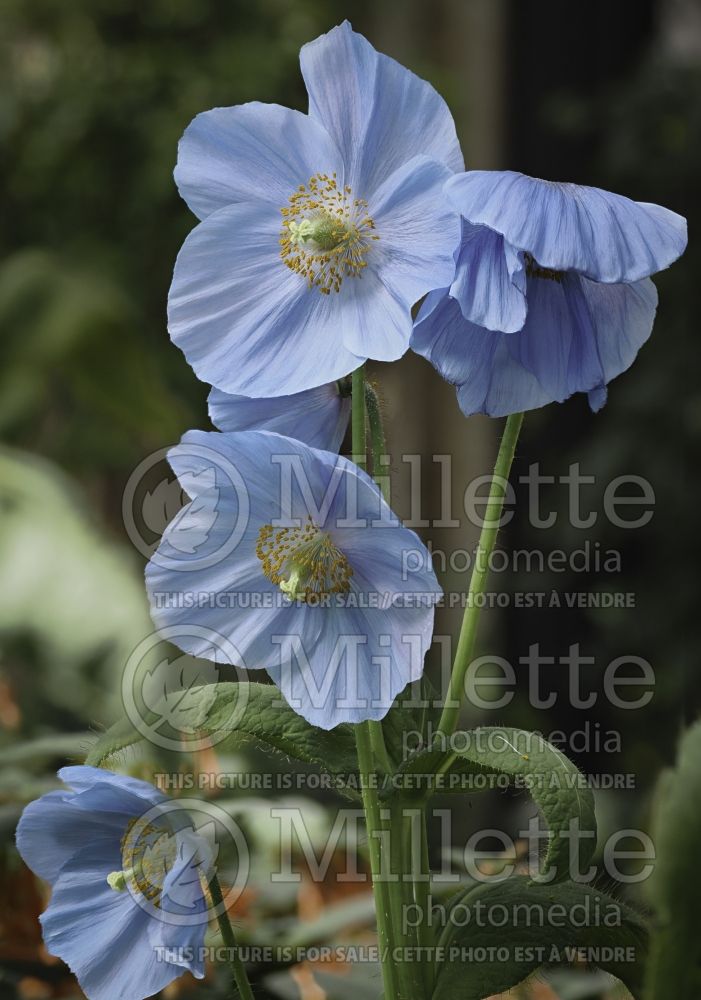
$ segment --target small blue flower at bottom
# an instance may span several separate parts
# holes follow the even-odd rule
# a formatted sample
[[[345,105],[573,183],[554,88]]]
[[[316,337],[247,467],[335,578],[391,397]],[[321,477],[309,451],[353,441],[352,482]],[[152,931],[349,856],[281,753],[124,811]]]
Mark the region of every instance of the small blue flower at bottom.
[[[250,669],[266,669],[292,708],[311,723],[324,729],[384,717],[399,693],[422,674],[424,657],[431,643],[435,605],[441,594],[427,549],[415,533],[401,525],[368,475],[347,459],[272,432],[211,433],[190,430],[169,453],[168,460],[191,501],[168,526],[145,572],[153,622],[160,628],[177,628],[176,645],[191,655]]]
[[[686,247],[686,222],[680,215],[656,205],[641,203],[596,188],[545,181],[512,172],[469,171],[446,182],[446,194],[463,218],[463,231],[452,286],[431,292],[421,306],[412,337],[411,348],[431,362],[445,379],[457,387],[459,405],[466,416],[476,412],[499,416],[563,401],[576,392],[587,392],[594,411],[605,404],[608,383],[628,368],[651,333],[657,305],[657,292],[649,276],[669,266]]]
[[[170,800],[149,783],[88,765],[62,768],[57,775],[69,788],[50,792],[27,806],[17,826],[17,851],[33,872],[52,885],[51,901],[40,919],[47,950],[69,965],[89,1000],[141,1000],[158,992],[186,971],[203,978],[203,944],[209,916],[202,885],[212,864],[212,850],[207,840],[186,826],[176,829]]]
[[[251,430],[268,430],[294,438],[319,449],[338,452],[340,448],[349,423],[351,408],[351,395],[342,395],[337,382],[333,382],[288,396],[258,398],[229,394],[213,387],[208,398],[209,417],[218,430],[228,432]]]

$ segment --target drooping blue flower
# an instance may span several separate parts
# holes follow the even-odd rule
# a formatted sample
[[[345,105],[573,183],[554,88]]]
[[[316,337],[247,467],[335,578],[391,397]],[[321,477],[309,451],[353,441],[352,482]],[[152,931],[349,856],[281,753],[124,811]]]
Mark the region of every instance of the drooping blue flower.
[[[267,430],[295,438],[311,446],[324,450],[339,452],[350,419],[351,405],[350,395],[341,395],[338,383],[333,382],[292,395],[264,398],[259,398],[228,394],[216,388],[211,389],[208,400],[210,420],[219,431],[234,432],[248,430]]]
[[[257,102],[200,113],[187,128],[180,142],[175,177],[181,194],[201,222],[187,238],[178,257],[169,298],[169,331],[198,376],[226,392],[251,396],[289,395],[345,376],[368,358],[393,361],[407,350],[411,333],[411,306],[429,290],[449,284],[454,271],[453,253],[459,240],[459,220],[442,193],[443,183],[463,162],[452,118],[444,102],[431,86],[385,55],[380,54],[346,22],[302,48],[299,60],[309,96],[309,114]]]
[[[445,192],[464,219],[453,284],[428,295],[417,318],[411,348],[432,362],[445,379],[456,385],[460,407],[466,415],[480,411],[496,417],[565,400],[575,392],[587,392],[593,410],[605,405],[608,383],[628,368],[651,333],[658,297],[649,276],[669,266],[686,247],[686,223],[682,217],[657,205],[641,203],[595,188],[544,181],[511,172],[471,171],[449,179]]]
[[[416,535],[399,524],[371,479],[349,460],[271,432],[213,433],[189,431],[168,458],[183,488],[193,499],[169,526],[145,573],[153,620],[160,627],[176,627],[175,643],[187,653],[253,670],[266,669],[289,704],[311,723],[328,730],[341,723],[383,718],[398,694],[422,673],[424,656],[431,642],[435,604],[440,594],[428,551]],[[201,540],[194,550],[187,544],[192,536]]]
[[[50,903],[40,919],[47,951],[67,962],[89,1000],[138,1000],[153,995],[187,970],[200,979],[203,975],[203,943],[209,915],[200,880],[211,867],[212,853],[208,842],[191,828],[178,828],[166,806],[173,803],[146,782],[98,768],[72,765],[57,772],[68,788],[46,794],[26,807],[17,828],[17,849],[27,865],[53,887]]]

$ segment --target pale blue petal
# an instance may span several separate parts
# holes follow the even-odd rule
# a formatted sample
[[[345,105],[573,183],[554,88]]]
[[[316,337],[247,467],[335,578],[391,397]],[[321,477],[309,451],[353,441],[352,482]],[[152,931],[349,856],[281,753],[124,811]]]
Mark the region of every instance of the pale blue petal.
[[[527,309],[526,290],[526,273],[522,254],[505,241],[502,235],[484,226],[473,226],[465,222],[463,226],[462,239],[457,261],[455,279],[450,287],[450,295],[458,301],[465,318],[478,325],[494,331],[509,333],[521,330],[525,322]]]
[[[314,726],[329,730],[341,724],[383,719],[400,692],[422,674],[424,657],[433,627],[433,608],[424,609],[420,618],[415,611],[412,616],[371,609],[351,610],[326,609],[321,635],[313,646],[303,645],[290,662],[270,664],[268,672],[294,710]]]
[[[169,460],[186,492],[203,502],[188,504],[165,531],[157,551],[146,569],[146,585],[151,605],[151,615],[158,628],[177,626],[181,633],[172,641],[189,654],[254,670],[266,667],[276,647],[270,637],[294,629],[314,637],[318,628],[308,608],[293,606],[265,575],[255,549],[261,527],[280,517],[280,463],[286,455],[301,455],[321,500],[324,495],[309,459],[316,454],[297,441],[270,432],[212,433],[191,431],[169,453]],[[294,509],[297,516],[302,516],[302,500],[295,486]],[[200,542],[193,551],[188,548],[192,536]],[[200,484],[205,484],[205,493],[196,493]]]
[[[148,929],[149,915],[134,902],[129,892],[117,892],[109,888],[106,881],[107,874],[116,868],[107,867],[89,843],[85,846],[80,866],[73,871],[63,870],[57,881],[48,907],[41,917],[44,938],[48,952],[61,958],[74,973],[89,1000],[141,1000],[158,992],[184,971],[180,968],[160,959],[149,938]]]
[[[169,299],[169,332],[199,378],[229,393],[260,396],[288,395],[332,381],[349,373],[365,360],[344,347],[343,322],[339,301],[360,279],[346,279],[340,295],[323,295],[316,289],[309,289],[306,280],[286,267],[280,256],[281,217],[271,204],[259,202],[232,206],[214,213],[188,236],[177,259]],[[358,309],[348,307],[353,321]],[[393,314],[399,311],[399,305],[393,305]],[[407,342],[410,334],[402,331]]]
[[[168,456],[180,480],[192,494],[208,472],[209,488],[199,499],[217,496],[217,515],[210,533],[226,537],[241,505],[227,484],[227,467],[235,466],[247,489],[251,520],[236,549],[223,560],[192,572],[161,566],[163,555],[170,557],[178,548],[173,535],[187,530],[188,508],[167,531],[147,570],[147,585],[157,625],[190,625],[192,634],[203,626],[228,638],[241,652],[240,666],[265,667],[289,699],[301,698],[302,707],[293,706],[306,718],[328,728],[350,719],[383,717],[398,692],[421,672],[425,649],[430,639],[436,595],[440,593],[426,549],[414,533],[400,527],[370,478],[345,458],[270,432],[215,433],[189,432]],[[349,608],[345,595],[331,595],[331,606],[287,602],[264,575],[254,547],[260,527],[288,513],[304,522],[308,515],[347,554],[353,570],[352,589],[361,601]],[[330,656],[344,635],[360,635],[366,648],[357,662],[334,664]],[[355,681],[357,668],[374,704],[363,708],[343,706],[341,686]],[[218,656],[205,639],[174,639],[185,651],[217,660]],[[270,595],[270,608],[239,608],[229,597],[246,593]],[[280,505],[280,468],[294,462],[289,504]],[[388,656],[387,684],[383,688],[372,669],[372,657]],[[157,607],[156,593],[181,594],[190,599]],[[402,558],[408,551],[421,562],[420,571],[406,572]],[[305,653],[298,664],[283,637],[293,637]],[[376,635],[380,620],[392,648],[384,649]],[[313,705],[314,684],[321,690],[321,704]],[[411,599],[393,607],[392,597],[406,595]],[[212,468],[211,451],[220,453],[219,467]],[[381,521],[381,526],[362,527],[362,519]],[[378,611],[362,606],[369,600],[379,605]],[[309,698],[299,695],[308,680]],[[210,603],[198,599],[204,594],[216,598]],[[413,646],[403,641],[413,636]]]
[[[537,278],[529,282],[529,311],[523,331],[511,335],[490,332],[463,319],[457,304],[446,293],[430,296],[418,316],[412,348],[430,361],[446,379],[457,386],[459,403],[466,416],[478,411],[498,417],[564,400],[577,391],[588,392],[593,410],[605,404],[605,385],[630,366],[651,332],[657,303],[656,289],[648,278],[632,284],[610,285],[594,282],[570,273],[560,282]]]
[[[443,163],[452,171],[465,169],[452,117],[444,101],[432,86],[389,57],[377,52],[363,36],[355,33],[347,21],[303,47],[300,54],[300,62],[309,97],[309,114],[323,125],[335,140],[346,165],[346,183],[351,185],[356,196],[368,198],[397,169],[416,155],[426,155]]]
[[[179,143],[177,163],[174,174],[181,195],[194,213],[201,219],[230,204],[253,200],[263,200],[271,203],[278,212],[302,183],[306,184],[315,173],[336,173],[343,178],[343,167],[339,151],[325,129],[307,115],[278,105],[252,102],[232,107],[217,108],[198,114],[185,131]]]
[[[445,380],[456,386],[460,408],[467,415],[480,412],[498,416],[542,406],[551,401],[533,375],[512,359],[507,346],[508,339],[522,334],[498,334],[477,326],[465,319],[456,300],[450,297],[447,289],[442,292],[437,291],[426,299],[418,315],[412,342],[412,349],[432,363]]]
[[[334,382],[290,396],[258,398],[227,394],[216,388],[211,389],[208,400],[209,413],[212,423],[221,431],[267,430],[295,438],[315,448],[339,452],[350,419],[351,401],[349,396],[341,396],[338,385]]]
[[[62,867],[89,842],[100,845],[107,855],[108,851],[118,849],[127,821],[125,817],[109,813],[86,814],[75,807],[73,793],[65,791],[54,791],[43,796],[26,807],[18,824],[16,838],[17,848],[24,861],[38,876],[51,883],[56,880]]]
[[[558,270],[574,270],[596,281],[609,283],[634,282],[666,268],[683,253],[687,241],[685,220],[675,213],[656,205],[640,203],[597,188],[541,180],[510,171],[470,171],[448,181],[446,190],[454,205],[471,223],[485,225],[500,233],[515,247],[529,253],[541,267]]]
[[[383,282],[395,297],[410,307],[429,291],[450,283],[455,271],[455,253],[460,241],[461,223],[458,215],[449,204],[443,192],[443,186],[450,173],[444,165],[422,156],[408,161],[388,178],[371,199],[369,210],[374,221],[379,238],[372,248],[372,267],[377,269]]]
[[[143,808],[144,803],[154,805],[167,801],[167,797],[151,784],[142,780],[105,769],[84,765],[62,767],[58,772],[58,777],[74,791],[81,794],[75,797],[73,801],[79,806],[83,803],[88,803],[87,808],[94,810],[113,811],[133,815],[133,808]],[[93,792],[91,797],[82,797],[82,793]]]

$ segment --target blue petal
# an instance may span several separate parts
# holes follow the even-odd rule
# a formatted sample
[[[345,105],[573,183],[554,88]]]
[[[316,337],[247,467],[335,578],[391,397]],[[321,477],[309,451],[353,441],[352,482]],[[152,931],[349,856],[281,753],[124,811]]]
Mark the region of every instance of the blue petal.
[[[337,383],[329,383],[320,387],[292,395],[269,398],[258,398],[227,394],[216,388],[211,389],[208,400],[209,413],[212,423],[221,431],[268,430],[300,440],[312,447],[339,452],[350,419],[351,401],[349,396],[341,396]]]
[[[55,882],[63,866],[89,842],[102,845],[106,854],[110,849],[118,850],[127,820],[112,813],[87,814],[74,806],[74,794],[64,791],[54,791],[43,796],[26,807],[18,824],[16,839],[18,851],[25,862],[38,876],[51,883]]]
[[[106,875],[115,868],[103,865],[90,844],[85,847],[80,866],[71,871],[63,871],[56,882],[49,906],[41,918],[45,942],[49,953],[60,957],[71,968],[89,1000],[141,1000],[158,992],[183,973],[183,969],[160,958],[151,941],[148,932],[149,915],[134,902],[128,891],[116,892],[107,886]]]
[[[456,208],[470,223],[485,225],[500,233],[515,247],[530,254],[541,267],[558,270],[574,270],[596,281],[609,283],[634,282],[669,266],[686,249],[686,221],[675,213],[656,205],[634,202],[622,196],[591,187],[540,180],[510,171],[471,171],[450,179],[445,188]]]
[[[451,207],[443,192],[444,183],[450,175],[446,167],[436,161],[420,156],[409,161],[392,174],[370,200],[369,211],[374,220],[379,239],[372,248],[373,266],[377,268],[383,282],[398,299],[410,307],[431,289],[444,286],[452,280],[455,270],[455,252],[460,240],[461,225],[459,216]],[[346,343],[352,349],[353,343]]]
[[[280,516],[280,465],[274,459],[301,453],[307,457],[313,453],[297,441],[268,432],[214,433],[191,431],[169,453],[169,460],[181,484],[194,499],[167,528],[145,574],[153,621],[161,628],[177,626],[182,633],[172,640],[185,652],[218,662],[231,663],[249,669],[265,668],[276,648],[271,637],[292,627],[312,636],[317,630],[308,608],[296,608],[264,574],[256,550],[260,528]],[[193,535],[199,542],[193,549],[189,543]]]
[[[158,805],[168,799],[149,782],[101,768],[84,765],[62,767],[58,772],[58,777],[74,791],[80,793],[94,791],[93,797],[89,799],[75,798],[75,803],[89,802],[89,808],[97,810],[101,809],[127,812],[132,815],[134,807],[143,807],[144,803],[148,805]]]
[[[543,279],[530,280],[528,290],[529,309],[525,326],[519,334],[496,334],[465,321],[456,302],[443,292],[428,297],[418,317],[411,347],[431,362],[446,379],[457,386],[459,406],[466,415],[479,411],[498,417],[564,400],[577,391],[588,392],[594,410],[605,403],[605,385],[630,366],[651,332],[657,303],[656,289],[649,278],[632,284],[610,285],[598,283],[570,274],[560,282]]]
[[[188,970],[199,979],[204,977],[204,939],[209,920],[208,903],[203,893],[201,879],[203,875],[207,875],[211,862],[211,850],[204,838],[189,829],[178,832],[178,857],[163,881],[159,913],[149,922],[148,931],[153,948],[167,950],[170,963]],[[156,919],[161,913],[163,918]]]
[[[295,648],[292,658],[271,664],[267,671],[290,705],[312,725],[329,730],[340,724],[382,719],[403,689],[422,675],[425,654],[431,642],[434,614],[432,605],[417,609],[389,609],[381,606],[377,608],[327,608],[319,637],[313,645],[302,643]],[[364,585],[362,590],[354,586],[351,592],[363,601],[376,592]]]
[[[278,211],[287,204],[289,196],[318,172],[343,175],[343,166],[338,149],[323,127],[305,114],[280,106],[254,102],[238,106],[218,108],[199,114],[187,128],[179,144],[178,159],[174,175],[181,195],[194,213],[201,219],[230,204],[252,200],[264,200],[273,204]]]
[[[525,322],[527,309],[526,294],[526,275],[522,254],[517,251],[499,234],[484,226],[473,226],[464,222],[461,243],[457,261],[455,279],[450,288],[450,295],[457,300],[466,319],[489,330],[511,333],[522,329]]]
[[[147,583],[156,624],[189,626],[193,637],[174,640],[188,652],[249,667],[265,667],[291,701],[301,698],[300,714],[327,729],[343,721],[383,717],[399,691],[420,673],[432,630],[433,606],[439,591],[426,549],[414,533],[400,527],[369,477],[346,459],[267,431],[213,434],[189,432],[169,456],[176,474],[192,495],[208,474],[208,488],[198,499],[216,496],[217,514],[207,540],[208,552],[216,558],[217,546],[223,547],[242,506],[235,490],[226,484],[234,465],[246,487],[250,519],[235,550],[209,566],[189,572],[186,554],[180,567],[164,566],[162,560],[178,550],[177,532],[188,533],[189,509],[169,527],[147,571]],[[289,513],[304,522],[308,516],[330,535],[352,564],[355,606],[347,607],[345,595],[332,596],[328,606],[282,601],[280,590],[265,577],[254,547],[261,526]],[[333,665],[331,655],[344,636],[361,636],[364,645],[358,667],[364,706],[340,705],[347,684],[355,683],[354,662]],[[203,627],[223,635],[241,651],[241,658],[218,656],[215,644],[195,634]],[[230,597],[254,593],[270,598],[269,607],[248,608]],[[290,464],[295,471],[291,478],[289,505],[281,500],[281,467]],[[188,599],[158,607],[157,592],[182,595]],[[422,565],[420,571],[407,572],[403,559],[407,552]],[[300,644],[304,654],[299,665],[284,637]],[[389,668],[380,672],[372,657],[388,656]],[[380,623],[391,644],[387,649],[376,636]],[[217,468],[207,456],[217,453],[222,457]],[[312,704],[315,687],[321,691],[320,704]],[[398,608],[391,605],[396,594],[402,599]],[[299,693],[309,681],[308,696]],[[201,595],[214,598],[202,603]]]
[[[443,163],[452,171],[465,169],[452,117],[446,104],[433,87],[390,58],[377,52],[363,36],[355,33],[347,21],[301,48],[300,63],[309,96],[309,114],[323,125],[335,140],[342,154],[346,167],[345,179],[357,196],[368,198],[393,172],[416,155],[426,155]]]
[[[357,278],[345,280],[340,295],[323,295],[316,289],[310,289],[305,279],[285,266],[280,255],[281,216],[270,204],[261,202],[230,206],[214,213],[188,236],[177,259],[169,299],[169,328],[172,339],[182,350],[198,377],[229,393],[259,396],[289,395],[345,376],[365,360],[344,347],[343,320],[339,303],[344,291],[359,283]],[[402,331],[405,350],[410,333]],[[350,323],[355,321],[356,309],[351,309]]]

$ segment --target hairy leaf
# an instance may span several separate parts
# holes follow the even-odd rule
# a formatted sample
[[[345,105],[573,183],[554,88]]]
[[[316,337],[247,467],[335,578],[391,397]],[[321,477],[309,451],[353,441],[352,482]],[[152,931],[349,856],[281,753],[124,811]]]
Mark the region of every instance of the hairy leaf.
[[[657,857],[654,873],[648,883],[649,895],[656,911],[655,929],[652,937],[645,992],[646,1000],[666,1000],[671,997],[697,997],[701,988],[701,939],[696,921],[701,880],[695,860],[701,837],[701,815],[698,808],[701,795],[701,721],[690,728],[681,741],[676,768],[663,774],[657,789],[652,835]]]
[[[355,778],[356,766],[354,737],[349,727],[341,726],[329,732],[311,726],[288,706],[275,686],[251,682],[220,682],[216,685],[201,685],[188,688],[185,703],[178,701],[177,720],[181,731],[210,735],[215,742],[225,738],[250,739],[264,748],[316,766],[342,780],[347,775],[351,785],[357,787]],[[128,719],[123,719],[101,736],[88,755],[86,763],[98,766],[118,751],[142,741],[143,736]],[[168,705],[168,698],[180,698],[182,691],[167,694],[158,711],[146,714],[145,722],[147,726],[174,715]]]
[[[596,847],[596,824],[593,795],[583,775],[563,753],[536,733],[505,727],[482,727],[469,732],[456,732],[443,748],[440,738],[430,749],[413,755],[401,767],[393,786],[402,789],[402,794],[423,794],[432,790],[472,791],[495,786],[497,776],[506,775],[517,786],[528,790],[547,823],[551,834],[543,875],[559,880],[567,877],[572,850],[570,843],[578,840],[580,870],[589,863]]]
[[[524,876],[515,876],[497,883],[483,884],[469,890],[453,906],[450,912],[451,920],[441,939],[445,960],[440,964],[433,1000],[480,1000],[511,989],[540,968],[576,962],[603,969],[619,978],[634,995],[638,995],[647,945],[645,923],[631,908],[592,887],[570,882],[550,886],[534,883]]]

